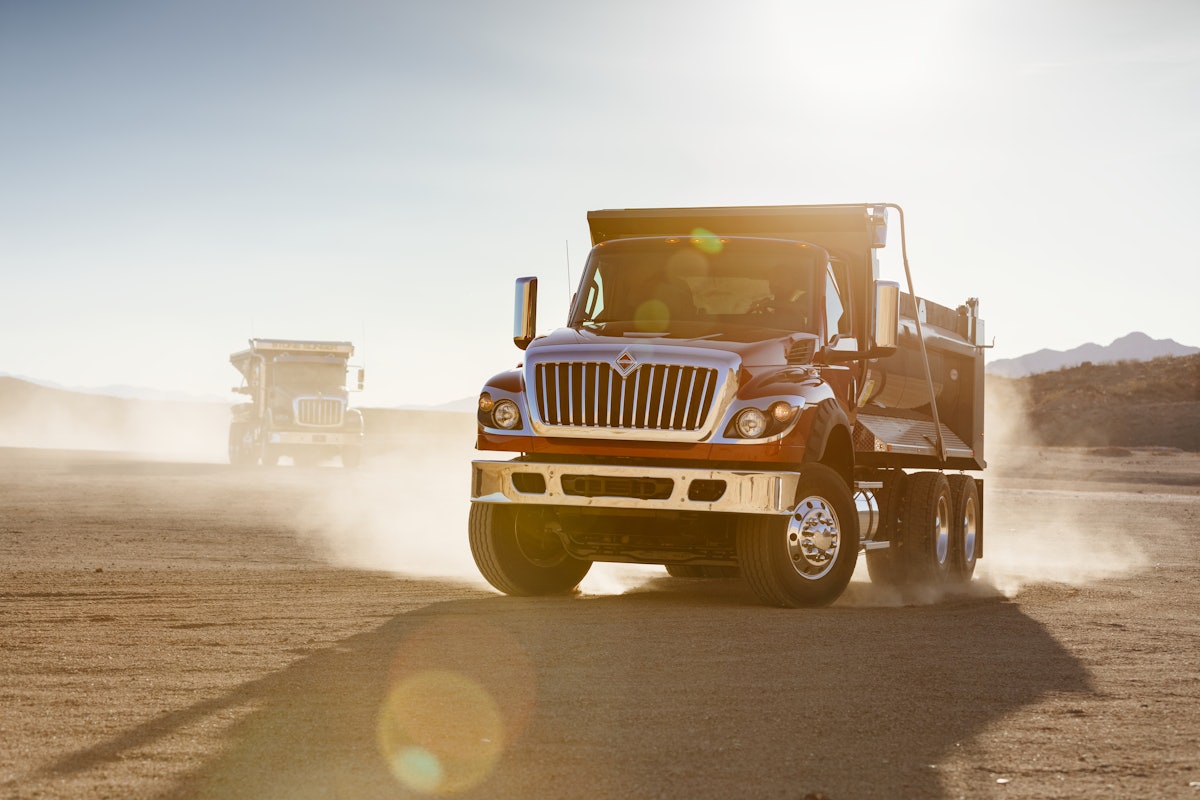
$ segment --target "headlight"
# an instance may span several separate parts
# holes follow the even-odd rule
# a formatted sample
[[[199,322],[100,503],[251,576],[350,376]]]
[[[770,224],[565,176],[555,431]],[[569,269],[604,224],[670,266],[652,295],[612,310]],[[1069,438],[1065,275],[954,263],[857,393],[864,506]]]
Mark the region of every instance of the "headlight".
[[[519,427],[521,420],[520,412],[517,406],[512,400],[505,399],[496,402],[492,412],[492,418],[496,426],[506,430],[510,430]]]
[[[739,436],[746,438],[758,438],[763,436],[767,429],[767,419],[763,412],[756,408],[747,408],[739,412],[735,420],[735,428]]]

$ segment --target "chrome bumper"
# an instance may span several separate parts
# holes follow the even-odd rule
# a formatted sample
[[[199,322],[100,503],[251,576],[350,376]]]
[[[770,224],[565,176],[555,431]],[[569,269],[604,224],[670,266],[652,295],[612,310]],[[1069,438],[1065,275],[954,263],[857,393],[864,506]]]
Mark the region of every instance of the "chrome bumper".
[[[362,434],[356,432],[350,433],[334,432],[276,431],[271,431],[266,439],[272,444],[295,445],[315,445],[348,446],[358,445],[362,443]]]
[[[581,464],[552,464],[509,461],[473,461],[472,502],[676,511],[693,511],[785,515],[792,512],[799,472],[766,472]],[[563,475],[582,476],[601,486],[607,481],[656,481],[663,487],[670,481],[670,496],[658,498],[633,497],[607,493],[603,488],[593,493],[568,492],[563,485]],[[514,475],[520,476],[523,484],[537,490],[521,491],[514,484]],[[719,497],[708,499],[720,483],[724,485]]]

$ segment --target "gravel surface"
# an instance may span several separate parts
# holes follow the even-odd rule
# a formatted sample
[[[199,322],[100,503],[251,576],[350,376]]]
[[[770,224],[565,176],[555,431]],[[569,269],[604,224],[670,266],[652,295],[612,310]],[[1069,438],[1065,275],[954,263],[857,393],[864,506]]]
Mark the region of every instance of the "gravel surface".
[[[845,596],[830,609],[793,611],[760,607],[740,582],[672,579],[661,569],[599,565],[573,598],[516,599],[494,594],[475,573],[466,545],[466,469],[458,450],[434,446],[348,472],[335,467],[238,471],[224,465],[163,462],[110,453],[0,449],[0,796],[16,798],[387,798],[450,795],[469,798],[1036,798],[1200,798],[1200,553],[1200,454],[1166,450],[1014,450],[993,454],[985,500],[985,557],[966,591],[897,593],[869,585],[862,564]]]

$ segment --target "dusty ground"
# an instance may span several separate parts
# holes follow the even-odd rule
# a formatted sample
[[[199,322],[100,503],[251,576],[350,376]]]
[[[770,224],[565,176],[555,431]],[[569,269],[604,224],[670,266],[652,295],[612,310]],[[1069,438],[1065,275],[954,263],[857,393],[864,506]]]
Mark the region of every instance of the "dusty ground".
[[[465,466],[460,453],[430,449],[353,473],[334,468],[237,471],[218,464],[149,462],[131,456],[0,449],[0,796],[19,798],[396,798],[440,787],[470,798],[744,797],[915,798],[1200,797],[1200,553],[1200,454],[1161,450],[1111,452],[1023,450],[994,455],[986,497],[986,555],[970,592],[948,597],[897,597],[871,587],[860,573],[840,603],[819,612],[760,608],[738,582],[671,580],[661,570],[597,569],[579,597],[527,600],[496,596],[475,575],[465,545]],[[456,756],[435,764],[417,745]]]

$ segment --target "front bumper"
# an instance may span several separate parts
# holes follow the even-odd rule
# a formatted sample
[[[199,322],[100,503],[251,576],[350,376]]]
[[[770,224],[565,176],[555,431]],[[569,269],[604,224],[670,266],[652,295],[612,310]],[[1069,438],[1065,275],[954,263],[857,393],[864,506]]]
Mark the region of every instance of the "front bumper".
[[[266,440],[271,444],[288,445],[316,445],[339,446],[353,446],[362,444],[363,436],[361,432],[344,432],[270,431]]]
[[[472,501],[483,503],[541,505],[673,511],[696,511],[780,515],[791,514],[800,473],[796,472],[755,471],[584,464],[537,463],[480,460],[472,462]]]

